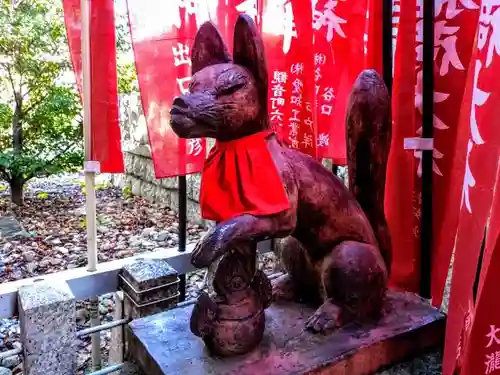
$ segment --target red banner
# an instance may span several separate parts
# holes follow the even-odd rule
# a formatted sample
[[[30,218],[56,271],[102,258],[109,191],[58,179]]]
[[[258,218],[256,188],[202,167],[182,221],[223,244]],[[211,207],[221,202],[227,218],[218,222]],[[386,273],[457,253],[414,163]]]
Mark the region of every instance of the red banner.
[[[198,2],[186,1],[127,0],[132,40],[143,109],[146,116],[149,140],[156,178],[163,178],[200,172],[206,155],[205,139],[184,140],[177,137],[170,126],[169,110],[174,97],[187,92],[191,74],[191,46],[198,27],[205,21],[212,20],[216,23],[219,12],[217,1]]]
[[[485,273],[485,282],[484,287],[478,297],[472,322],[469,339],[466,346],[463,361],[463,368],[460,375],[477,375],[481,374],[490,375],[496,375],[500,374],[500,301],[498,298],[498,276],[500,273],[500,237],[497,236],[492,251],[491,262],[489,267],[483,266],[481,271]]]
[[[463,364],[462,374],[474,375],[479,374],[500,374],[500,303],[498,299],[498,276],[500,272],[500,229],[499,225],[500,213],[500,168],[497,172],[497,179],[495,187],[495,197],[490,212],[490,221],[488,227],[486,244],[480,274],[480,279],[474,311],[466,322],[464,330],[465,343],[462,350],[464,354],[456,366]]]
[[[483,263],[486,267],[490,264],[494,248],[496,244],[496,240],[500,235],[500,161],[499,164],[499,169],[497,172],[497,179],[494,191],[494,198],[491,209],[488,223],[487,228],[487,232],[485,244],[485,248],[483,258]],[[486,272],[482,272],[480,276],[479,285],[479,292],[484,285]]]
[[[459,223],[455,246],[455,256],[447,325],[443,371],[444,375],[451,375],[455,364],[463,352],[463,343],[460,339],[461,335],[466,337],[464,326],[468,311],[465,307],[473,305],[472,287],[476,274],[479,254],[492,204],[494,187],[497,177],[499,159],[500,133],[497,122],[500,111],[500,81],[496,78],[500,65],[499,47],[500,36],[495,32],[500,26],[500,3],[493,4],[488,0],[484,0],[482,4],[473,56],[469,70],[467,84],[461,113],[453,168],[455,172],[451,184],[462,184],[462,191],[460,203]],[[483,292],[488,285],[484,282]]]
[[[98,2],[90,2],[90,30],[91,108],[91,157],[93,161],[100,161],[100,173],[124,173],[124,165],[121,147],[121,139],[119,121],[116,60],[116,43],[113,0],[107,0]],[[81,34],[82,30],[81,9],[81,0],[63,0],[64,16],[72,63],[79,91],[83,94],[82,79],[82,43]]]
[[[354,82],[364,67],[365,58],[364,45],[368,0],[316,0],[313,14],[314,44],[315,61],[316,69],[315,73],[317,104],[318,134],[318,153],[320,157],[333,159],[335,164],[346,164],[346,148],[345,121],[347,101]]]
[[[382,37],[383,11],[382,0],[368,0],[368,6],[366,27],[367,29],[365,36],[366,47],[365,50],[365,68],[376,70],[382,77],[383,73],[383,59],[382,54],[383,48]]]
[[[280,138],[288,145],[314,157],[330,157],[338,164],[345,164],[345,115],[347,100],[353,83],[365,65],[381,70],[381,21],[376,19],[381,13],[381,0],[369,0],[372,17],[367,20],[368,0],[357,0],[353,2],[326,0],[232,0],[223,2],[216,0],[202,2],[183,0],[165,2],[128,0],[132,38],[143,105],[147,120],[149,137],[157,178],[200,171],[205,154],[203,140],[184,141],[177,138],[168,125],[168,108],[174,96],[186,90],[189,77],[189,48],[198,26],[205,20],[210,20],[218,26],[231,49],[232,43],[232,29],[238,13],[245,13],[253,18],[260,27],[265,45],[269,71],[269,117]],[[176,82],[172,85],[158,85],[158,82]],[[155,17],[162,12],[169,16]]]
[[[313,50],[312,13],[310,0],[283,1],[265,0],[262,15],[262,30],[269,74],[269,119],[279,138],[290,147],[301,151],[317,158],[316,143],[315,115],[313,109],[315,104],[314,70]]]
[[[446,278],[448,274],[450,262],[458,220],[461,185],[452,183],[452,171],[454,154],[457,148],[456,143],[460,111],[455,110],[462,104],[467,74],[472,52],[479,14],[479,6],[471,0],[466,1],[448,1],[440,4],[436,8],[435,21],[435,88],[433,172],[433,235],[432,257],[433,261],[432,270],[432,302],[436,307],[441,305]],[[455,200],[448,205],[447,197],[453,196]]]
[[[393,287],[418,292],[420,279],[420,223],[419,219],[420,201],[420,192],[418,188],[417,162],[412,153],[404,149],[404,138],[413,137],[420,126],[416,119],[415,111],[417,71],[416,50],[420,47],[416,40],[417,30],[417,3],[413,1],[396,2],[394,6],[393,23],[393,35],[397,35],[394,69],[392,113],[393,118],[392,141],[388,164],[387,176],[385,210],[392,238],[393,254],[393,259],[390,283]]]

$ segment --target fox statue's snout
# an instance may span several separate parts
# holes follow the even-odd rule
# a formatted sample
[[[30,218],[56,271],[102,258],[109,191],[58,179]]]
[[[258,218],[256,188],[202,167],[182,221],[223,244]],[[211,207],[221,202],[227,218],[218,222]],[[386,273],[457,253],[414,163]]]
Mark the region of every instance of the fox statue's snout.
[[[170,124],[174,132],[181,138],[194,138],[205,137],[214,138],[220,141],[228,141],[252,134],[268,128],[267,111],[267,72],[262,41],[251,18],[240,17],[235,27],[233,58],[231,58],[219,32],[212,23],[208,22],[201,26],[195,38],[192,50],[192,76],[188,93],[176,97],[172,103]]]

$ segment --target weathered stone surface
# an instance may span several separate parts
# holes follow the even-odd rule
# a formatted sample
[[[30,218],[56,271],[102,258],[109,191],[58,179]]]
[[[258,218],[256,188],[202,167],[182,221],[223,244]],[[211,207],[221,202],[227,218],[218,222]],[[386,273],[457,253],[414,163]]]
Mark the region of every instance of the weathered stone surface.
[[[138,260],[123,267],[122,274],[121,287],[137,304],[141,304],[155,301],[171,297],[178,293],[178,286],[179,280],[177,272],[170,265],[165,259],[138,259]]]
[[[24,352],[24,366],[26,375],[45,375],[49,374],[72,375],[76,374],[76,351],[74,346],[76,341],[76,301],[67,283],[52,284],[41,281],[33,284],[21,287],[19,291],[19,303],[21,334]]]
[[[4,217],[0,217],[0,238],[2,237],[8,240],[13,239],[17,237],[23,237],[27,235],[27,234],[22,226],[16,218],[12,216],[6,216]]]
[[[123,333],[124,329],[122,325],[111,329],[111,336],[109,353],[109,357],[108,364],[118,364],[123,363],[124,357],[124,337]],[[119,320],[124,318],[123,303],[124,296],[122,291],[114,293],[115,307],[113,313],[113,320]]]
[[[137,290],[142,290],[166,284],[177,280],[177,271],[175,271],[165,259],[137,259],[135,262],[128,264],[123,267],[123,275],[132,285]]]
[[[148,375],[172,374],[263,375],[308,374],[348,375],[369,374],[384,366],[392,364],[422,352],[432,347],[442,345],[445,324],[444,315],[413,294],[389,292],[386,307],[386,314],[378,323],[361,327],[349,326],[326,335],[314,334],[304,330],[306,320],[315,310],[298,304],[275,304],[266,311],[266,330],[264,338],[259,347],[246,355],[221,360],[207,356],[203,342],[189,331],[189,318],[191,314],[192,306],[174,309],[157,315],[134,321],[127,328],[130,333],[130,349],[133,356],[140,364]]]
[[[146,156],[150,156],[150,151],[148,139],[146,121],[140,100],[140,96],[137,94],[132,94],[128,95],[124,95],[120,97],[120,116],[122,131],[121,131],[123,150],[129,153]]]

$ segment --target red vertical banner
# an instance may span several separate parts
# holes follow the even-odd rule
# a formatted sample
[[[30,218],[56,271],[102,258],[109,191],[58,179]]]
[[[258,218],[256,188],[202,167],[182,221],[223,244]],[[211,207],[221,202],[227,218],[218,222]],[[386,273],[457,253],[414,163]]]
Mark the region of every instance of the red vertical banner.
[[[303,152],[313,157],[317,157],[317,147],[314,110],[315,100],[313,47],[312,18],[312,10],[310,0],[264,0],[262,11],[262,33],[267,56],[267,61],[269,73],[269,119],[279,138],[290,147]]]
[[[165,1],[147,0],[127,0],[128,5],[131,33],[142,103],[147,122],[149,141],[156,177],[161,178],[200,172],[203,166],[206,153],[205,139],[194,139],[186,140],[178,138],[169,125],[169,111],[174,96],[188,92],[188,87],[191,77],[191,46],[198,28],[203,22],[211,20],[217,24],[217,17],[221,15],[218,1],[195,2],[186,0]],[[221,32],[225,34],[224,26]]]
[[[497,179],[494,191],[494,197],[487,226],[487,232],[485,244],[485,248],[483,258],[483,268],[488,266],[490,264],[494,248],[496,244],[496,240],[500,235],[500,161],[499,164],[499,169],[497,172]],[[480,276],[479,285],[479,291],[481,290],[484,284],[485,280],[486,272],[482,272]]]
[[[433,235],[432,257],[433,261],[432,270],[432,301],[434,305],[440,306],[453,248],[458,219],[461,184],[452,184],[452,171],[454,154],[457,148],[456,143],[460,110],[456,110],[462,103],[467,75],[473,48],[479,14],[479,6],[471,0],[465,1],[451,1],[441,2],[436,6],[435,19],[435,79],[434,110],[433,193]],[[447,199],[451,195],[456,200],[447,205]],[[421,134],[420,130],[416,133]]]
[[[91,160],[100,162],[100,172],[105,173],[123,173],[124,169],[119,122],[116,58],[116,44],[114,10],[114,0],[105,0],[98,3],[90,1],[90,37],[91,113]],[[81,0],[63,0],[64,16],[71,58],[79,92],[83,94],[82,73],[82,43],[81,34],[82,30],[81,7]]]
[[[476,41],[469,71],[460,120],[453,169],[455,171],[453,184],[462,184],[461,200],[457,203],[460,209],[458,229],[455,244],[455,256],[451,287],[443,367],[443,374],[451,375],[457,363],[462,363],[464,350],[478,350],[482,348],[469,348],[469,344],[465,345],[468,331],[464,328],[467,315],[474,316],[473,311],[467,311],[464,307],[473,306],[473,294],[472,287],[476,274],[480,250],[493,200],[493,193],[498,171],[500,139],[500,131],[497,123],[500,112],[500,82],[496,76],[500,66],[500,34],[500,1],[483,0],[481,6]],[[488,281],[486,279],[481,295],[485,293]],[[494,265],[491,259],[489,268]],[[477,315],[474,320],[479,322]],[[468,373],[474,375],[478,373]]]
[[[314,37],[314,45],[316,56],[316,83],[318,130],[318,139],[319,143],[318,152],[320,157],[331,158],[337,164],[346,164],[345,122],[347,103],[353,84],[364,67],[365,58],[364,45],[368,0],[317,0],[312,2],[314,7],[313,19]]]
[[[498,276],[500,272],[500,227],[498,226],[500,217],[500,161],[499,163],[493,203],[490,210],[490,215],[485,249],[480,274],[480,281],[474,310],[469,319],[471,323],[464,328],[467,340],[463,346],[463,357],[459,360],[463,368],[461,374],[473,375],[478,374],[500,374],[500,302],[498,298]]]
[[[478,297],[470,329],[470,335],[465,350],[461,375],[496,375],[500,374],[500,301],[498,297],[498,276],[500,273],[500,237],[496,237],[492,249],[491,263],[486,269],[483,265],[482,270],[485,274],[485,282],[484,287]]]
[[[365,38],[366,46],[365,51],[365,68],[374,69],[382,76],[383,74],[383,59],[382,55],[383,47],[382,39],[383,9],[382,0],[368,0],[367,22]]]
[[[404,149],[404,138],[413,137],[420,124],[417,123],[415,114],[417,66],[417,50],[420,46],[417,42],[417,17],[418,9],[416,0],[401,1],[395,0],[393,10],[393,33],[396,37],[396,43],[394,53],[394,68],[392,114],[393,124],[391,148],[388,161],[385,208],[388,224],[391,232],[393,251],[393,259],[390,282],[393,287],[415,292],[419,290],[420,274],[420,239],[419,226],[420,194],[416,187],[418,181],[416,161],[412,153]]]
[[[342,28],[345,20],[338,18],[333,12],[334,8],[332,8],[329,20],[330,23],[323,27],[323,19],[313,20],[314,38],[314,76],[316,99],[315,112],[317,120],[317,130],[318,134],[317,138],[318,156],[322,158],[332,157],[334,163],[341,165],[345,164],[345,145],[345,141],[334,144],[332,136],[332,127],[335,125],[333,117],[340,74],[338,70],[339,66],[336,62],[331,45],[333,38],[339,33],[346,36]],[[317,19],[323,14],[318,10],[320,5],[327,6],[323,3],[317,2],[314,12],[314,17]],[[339,147],[334,153],[330,152],[333,147]],[[344,120],[340,126],[345,125]],[[336,159],[332,155],[337,155]]]

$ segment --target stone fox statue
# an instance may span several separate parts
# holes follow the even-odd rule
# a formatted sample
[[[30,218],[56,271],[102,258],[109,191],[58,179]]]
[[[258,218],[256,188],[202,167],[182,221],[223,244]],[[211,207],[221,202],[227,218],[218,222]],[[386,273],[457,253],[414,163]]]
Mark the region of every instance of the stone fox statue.
[[[197,268],[206,267],[219,257],[242,243],[280,237],[279,250],[286,273],[273,283],[273,299],[301,301],[315,303],[318,309],[306,322],[307,329],[318,332],[355,321],[362,322],[380,315],[386,291],[391,258],[391,247],[389,233],[383,210],[385,175],[391,136],[390,99],[384,83],[376,72],[369,70],[361,73],[353,88],[348,107],[347,124],[347,145],[349,181],[349,191],[340,179],[311,157],[282,145],[271,131],[265,141],[289,201],[289,208],[271,215],[256,215],[245,213],[220,221],[197,245],[192,256],[192,262]],[[221,36],[212,23],[204,23],[197,33],[192,50],[192,77],[189,92],[174,99],[171,111],[171,127],[180,138],[210,137],[219,142],[238,140],[269,129],[268,110],[268,78],[263,41],[251,18],[241,14],[235,24],[233,56],[231,57]]]

